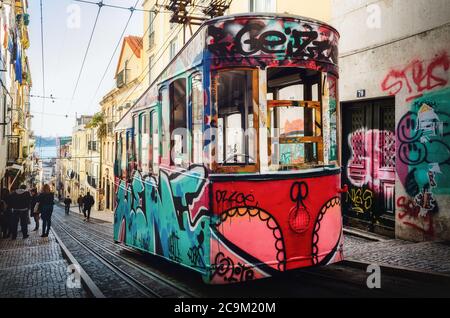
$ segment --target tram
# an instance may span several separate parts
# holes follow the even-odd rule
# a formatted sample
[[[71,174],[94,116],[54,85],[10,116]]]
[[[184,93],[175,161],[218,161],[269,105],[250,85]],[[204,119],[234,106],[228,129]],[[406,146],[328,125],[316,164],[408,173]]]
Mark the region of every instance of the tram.
[[[157,255],[201,273],[204,281],[213,284],[239,282],[268,277],[291,269],[329,264],[343,260],[343,245],[341,203],[341,172],[338,155],[338,32],[327,24],[311,19],[292,15],[256,14],[241,14],[213,18],[203,24],[133,106],[116,125],[114,241]]]

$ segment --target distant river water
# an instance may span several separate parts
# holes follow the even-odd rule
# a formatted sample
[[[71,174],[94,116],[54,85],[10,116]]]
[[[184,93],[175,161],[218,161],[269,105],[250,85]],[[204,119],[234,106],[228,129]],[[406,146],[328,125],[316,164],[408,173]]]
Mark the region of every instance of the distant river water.
[[[56,158],[57,154],[57,147],[55,146],[48,146],[46,147],[36,147],[35,153],[36,153],[39,158],[45,159],[49,159]]]

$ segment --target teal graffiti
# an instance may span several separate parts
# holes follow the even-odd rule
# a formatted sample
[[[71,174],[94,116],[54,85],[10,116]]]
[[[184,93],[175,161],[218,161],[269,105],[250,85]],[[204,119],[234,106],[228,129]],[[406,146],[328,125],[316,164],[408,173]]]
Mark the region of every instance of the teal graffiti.
[[[209,264],[209,244],[205,238],[209,237],[210,222],[206,207],[196,204],[203,195],[207,184],[206,177],[206,170],[200,166],[194,166],[183,172],[169,174],[161,169],[158,181],[154,176],[142,176],[139,171],[135,171],[131,182],[121,181],[117,191],[117,205],[115,213],[114,237],[117,242],[123,240],[126,244],[189,266],[204,273]],[[125,224],[125,232],[122,228],[123,223]],[[121,233],[125,233],[125,237],[121,237]]]

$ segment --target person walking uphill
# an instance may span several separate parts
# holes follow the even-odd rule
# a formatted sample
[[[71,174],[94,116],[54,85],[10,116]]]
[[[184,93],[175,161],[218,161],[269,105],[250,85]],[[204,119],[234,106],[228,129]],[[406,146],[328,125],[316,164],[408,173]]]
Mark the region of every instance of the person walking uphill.
[[[72,202],[72,201],[68,195],[64,200],[65,210],[66,215],[68,215],[70,211],[70,206]]]
[[[83,209],[83,198],[80,194],[77,200],[77,202],[79,209],[79,213],[82,213]]]
[[[29,217],[28,215],[30,207],[31,201],[31,197],[30,193],[26,189],[26,185],[21,185],[18,189],[11,193],[8,202],[9,200],[10,207],[12,211],[11,233],[13,241],[17,238],[17,229],[19,221],[20,220],[22,234],[24,239],[28,238],[28,223]]]
[[[41,237],[48,237],[51,225],[51,219],[53,211],[54,203],[54,193],[50,191],[50,187],[48,184],[45,184],[42,191],[39,195],[37,199],[39,205],[39,209],[41,213],[41,217],[43,221],[43,226],[42,233]]]
[[[85,221],[89,221],[90,219],[90,217],[91,209],[95,202],[93,196],[89,194],[91,193],[89,192],[87,192],[83,199],[83,212],[85,219]]]
[[[34,219],[35,223],[35,227],[33,231],[38,231],[39,229],[39,213],[40,215],[39,207],[37,199],[38,197],[37,191],[34,187],[31,191],[31,195],[30,212],[30,217],[32,217]]]

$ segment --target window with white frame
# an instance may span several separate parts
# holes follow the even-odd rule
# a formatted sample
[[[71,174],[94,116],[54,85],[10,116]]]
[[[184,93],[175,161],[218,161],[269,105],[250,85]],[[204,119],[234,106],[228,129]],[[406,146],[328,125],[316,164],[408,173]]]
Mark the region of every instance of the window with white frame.
[[[178,39],[176,36],[170,43],[170,60],[172,60],[175,56],[177,54],[178,48],[177,41],[178,43]]]
[[[249,11],[252,12],[276,12],[276,0],[249,0]]]
[[[155,13],[152,8],[152,11],[149,12],[149,31],[148,29],[149,37],[149,48],[152,48],[155,42],[155,33],[154,29],[155,19]]]

